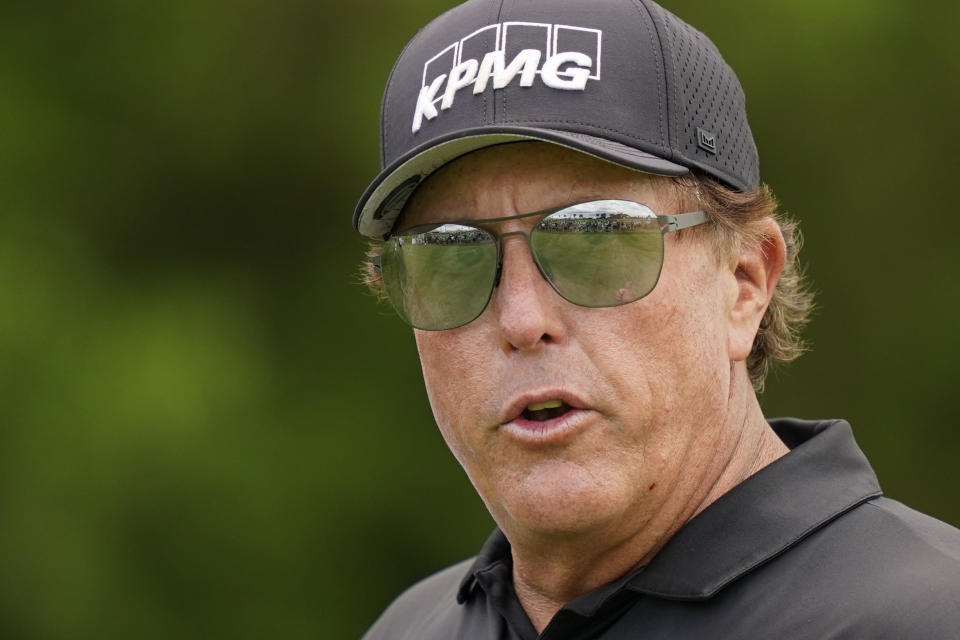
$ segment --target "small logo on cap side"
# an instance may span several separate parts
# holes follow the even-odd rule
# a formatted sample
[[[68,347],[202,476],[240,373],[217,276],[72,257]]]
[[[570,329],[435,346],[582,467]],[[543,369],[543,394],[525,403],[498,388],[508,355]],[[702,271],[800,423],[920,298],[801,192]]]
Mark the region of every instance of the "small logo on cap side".
[[[712,154],[717,154],[717,142],[716,135],[703,129],[698,127],[697,130],[697,143],[700,148]]]
[[[602,42],[602,30],[569,25],[521,22],[507,22],[484,26],[445,48],[425,62],[412,125],[413,134],[420,129],[424,120],[431,120],[452,107],[458,92],[472,85],[472,94],[482,94],[490,83],[495,90],[505,88],[519,75],[521,87],[532,87],[537,76],[546,87],[563,90],[584,91],[589,80],[600,80],[600,61]]]

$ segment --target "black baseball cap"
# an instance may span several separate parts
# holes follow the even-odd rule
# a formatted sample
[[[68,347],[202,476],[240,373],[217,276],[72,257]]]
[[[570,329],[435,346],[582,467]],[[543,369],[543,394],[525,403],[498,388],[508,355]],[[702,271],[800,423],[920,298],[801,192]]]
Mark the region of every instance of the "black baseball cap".
[[[561,145],[628,168],[659,175],[680,176],[695,170],[742,192],[759,186],[758,154],[746,117],[744,94],[736,75],[707,36],[650,0],[469,0],[436,18],[413,37],[399,57],[385,87],[381,117],[381,172],[365,190],[354,212],[353,225],[363,236],[388,236],[410,195],[425,178],[451,160],[482,147],[523,140],[539,140]]]

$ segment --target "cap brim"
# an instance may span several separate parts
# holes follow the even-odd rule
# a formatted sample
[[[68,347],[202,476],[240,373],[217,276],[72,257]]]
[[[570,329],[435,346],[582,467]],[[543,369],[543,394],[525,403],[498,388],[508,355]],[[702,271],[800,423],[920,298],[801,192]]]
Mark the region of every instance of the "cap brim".
[[[406,202],[421,181],[447,163],[472,151],[499,144],[528,140],[554,143],[630,169],[663,176],[680,176],[689,173],[688,168],[656,156],[607,139],[577,133],[532,127],[487,127],[462,131],[440,138],[436,138],[404,155],[380,173],[368,187],[359,201],[353,217],[354,228],[363,235],[371,237],[382,237],[390,233]]]

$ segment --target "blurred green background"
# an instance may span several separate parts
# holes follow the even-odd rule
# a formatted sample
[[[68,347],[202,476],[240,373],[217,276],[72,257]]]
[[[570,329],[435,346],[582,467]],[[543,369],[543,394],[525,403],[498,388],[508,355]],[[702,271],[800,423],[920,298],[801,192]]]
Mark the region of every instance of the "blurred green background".
[[[492,523],[434,429],[409,331],[356,284],[356,265],[365,246],[348,225],[355,199],[376,171],[379,94],[395,56],[418,27],[452,3],[357,0],[347,3],[189,0],[62,2],[5,0],[0,7],[0,628],[3,638],[356,638],[395,594],[417,577],[475,552]],[[781,2],[665,0],[665,5],[710,34],[743,80],[766,179],[805,229],[807,267],[819,293],[819,311],[810,331],[814,351],[770,380],[763,402],[768,414],[850,418],[889,495],[956,524],[960,522],[960,435],[952,403],[957,397],[960,223],[954,209],[960,141],[956,114],[960,105],[960,3],[871,0]]]

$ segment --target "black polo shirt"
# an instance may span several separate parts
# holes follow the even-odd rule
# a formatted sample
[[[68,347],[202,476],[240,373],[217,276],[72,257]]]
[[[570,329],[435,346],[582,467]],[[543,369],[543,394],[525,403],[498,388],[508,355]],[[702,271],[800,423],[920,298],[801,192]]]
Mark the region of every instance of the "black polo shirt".
[[[367,633],[364,640],[548,640],[706,638],[738,639],[777,638],[960,638],[960,531],[882,496],[875,474],[854,440],[849,424],[840,420],[816,422],[782,419],[770,423],[791,452],[742,482],[681,528],[648,565],[563,606],[539,637],[513,591],[510,543],[496,530],[475,559],[455,565],[415,585],[397,599]]]

